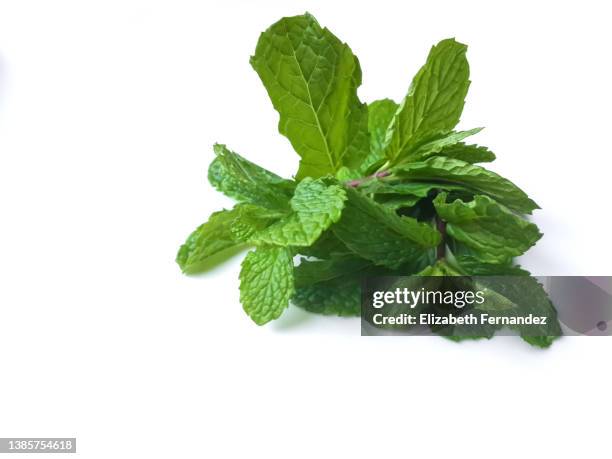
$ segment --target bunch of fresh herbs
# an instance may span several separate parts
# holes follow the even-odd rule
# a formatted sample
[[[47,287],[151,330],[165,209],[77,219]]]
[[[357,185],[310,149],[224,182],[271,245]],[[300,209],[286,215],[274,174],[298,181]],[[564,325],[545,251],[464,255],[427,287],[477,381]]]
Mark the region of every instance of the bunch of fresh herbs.
[[[285,179],[260,167],[222,145],[214,145],[215,158],[209,167],[208,179],[215,188],[238,201],[232,209],[215,212],[189,236],[178,252],[177,261],[184,273],[198,273],[217,253],[240,246],[252,246],[242,264],[240,275],[240,299],[247,314],[260,326],[279,317],[291,302],[311,312],[344,316],[360,315],[360,279],[364,276],[395,275],[521,275],[529,294],[514,302],[527,309],[535,304],[553,320],[539,337],[518,331],[529,343],[546,348],[560,332],[555,311],[540,284],[529,273],[514,264],[513,259],[528,250],[542,235],[536,225],[521,217],[539,206],[510,181],[476,164],[494,161],[495,155],[487,148],[470,142],[468,138],[482,129],[456,130],[470,83],[466,46],[450,38],[435,44],[400,104],[386,98],[369,103],[360,102],[357,91],[362,79],[359,61],[350,48],[308,14],[282,19],[261,34],[251,64],[260,77],[280,118],[278,130],[286,136],[301,159],[294,179]],[[496,330],[492,330],[482,335],[490,338]]]

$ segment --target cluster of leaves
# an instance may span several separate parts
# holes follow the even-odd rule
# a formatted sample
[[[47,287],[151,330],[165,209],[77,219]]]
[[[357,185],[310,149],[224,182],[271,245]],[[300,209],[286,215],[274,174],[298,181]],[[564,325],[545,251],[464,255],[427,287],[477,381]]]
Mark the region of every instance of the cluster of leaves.
[[[196,273],[217,253],[241,245],[254,246],[243,261],[240,276],[240,298],[245,311],[260,326],[280,316],[290,302],[311,312],[344,316],[360,315],[360,279],[366,275],[530,275],[512,263],[514,258],[524,253],[542,236],[537,227],[521,217],[539,207],[512,182],[476,164],[495,160],[495,155],[485,147],[464,141],[482,129],[456,131],[470,82],[466,46],[450,38],[433,47],[400,104],[386,98],[367,104],[360,101],[356,92],[362,81],[359,61],[350,48],[327,29],[320,26],[312,15],[304,15],[282,19],[261,34],[251,63],[261,79],[280,118],[278,128],[301,158],[295,180],[284,179],[218,144],[213,147],[216,156],[209,169],[208,179],[215,188],[238,201],[234,208],[213,213],[207,222],[196,229],[178,251],[177,262],[185,273]],[[540,337],[523,337],[534,344],[547,347],[559,333],[557,322]],[[549,316],[555,310],[537,281],[529,277],[534,296],[544,297]]]

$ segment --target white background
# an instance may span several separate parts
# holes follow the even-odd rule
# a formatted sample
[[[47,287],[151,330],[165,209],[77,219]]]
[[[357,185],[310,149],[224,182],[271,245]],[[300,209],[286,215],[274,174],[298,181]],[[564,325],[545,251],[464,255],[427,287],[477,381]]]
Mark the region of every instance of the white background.
[[[213,2],[151,1],[18,1],[0,3],[0,436],[76,436],[81,457],[170,458],[510,457],[601,456],[608,451],[610,400],[612,338],[564,338],[544,352],[513,338],[455,344],[439,338],[361,338],[357,319],[320,318],[292,308],[278,322],[257,328],[240,309],[237,280],[240,256],[202,277],[183,277],[174,262],[175,251],[188,233],[213,211],[232,203],[212,190],[204,178],[215,140],[286,177],[296,170],[298,158],[276,128],[277,116],[248,60],[260,32],[282,16],[310,11],[359,55],[365,79],[359,94],[366,101],[387,96],[400,100],[432,44],[450,35],[468,44],[473,83],[460,127],[487,126],[477,139],[498,153],[493,168],[521,185],[544,208],[534,216],[546,236],[521,262],[534,273],[610,275],[610,184],[611,30],[606,2],[448,2],[230,1]]]

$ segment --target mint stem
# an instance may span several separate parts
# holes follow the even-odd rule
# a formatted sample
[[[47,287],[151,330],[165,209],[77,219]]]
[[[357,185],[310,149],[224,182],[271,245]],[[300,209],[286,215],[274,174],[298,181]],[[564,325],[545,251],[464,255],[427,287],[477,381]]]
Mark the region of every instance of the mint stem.
[[[392,173],[388,170],[384,170],[386,171],[380,171],[365,177],[358,179],[347,181],[345,184],[350,187],[357,187],[366,182],[369,180],[373,179],[382,178],[390,175]]]
[[[436,227],[442,236],[440,244],[437,246],[436,253],[437,260],[441,260],[445,258],[446,240],[446,223],[436,214],[435,220],[436,222]]]

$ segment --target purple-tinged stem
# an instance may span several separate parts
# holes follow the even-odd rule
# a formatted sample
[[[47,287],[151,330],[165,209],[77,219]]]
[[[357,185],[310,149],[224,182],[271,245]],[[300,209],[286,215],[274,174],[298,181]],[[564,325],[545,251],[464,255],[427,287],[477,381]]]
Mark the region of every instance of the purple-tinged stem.
[[[390,175],[392,173],[391,172],[387,170],[388,171],[380,171],[366,177],[358,179],[352,180],[346,182],[346,185],[350,187],[357,187],[369,180],[375,178],[382,178]]]
[[[441,241],[436,250],[436,256],[437,260],[441,260],[445,257],[446,241],[446,223],[436,214],[436,229],[440,232],[441,236]]]

